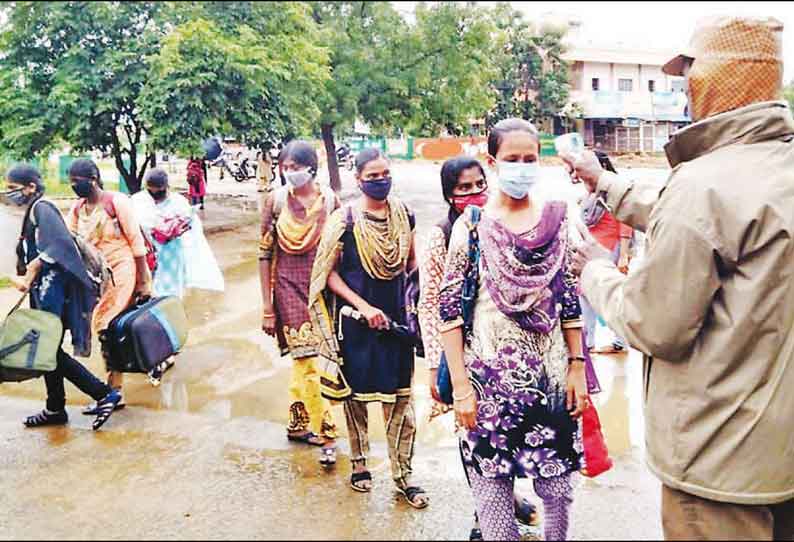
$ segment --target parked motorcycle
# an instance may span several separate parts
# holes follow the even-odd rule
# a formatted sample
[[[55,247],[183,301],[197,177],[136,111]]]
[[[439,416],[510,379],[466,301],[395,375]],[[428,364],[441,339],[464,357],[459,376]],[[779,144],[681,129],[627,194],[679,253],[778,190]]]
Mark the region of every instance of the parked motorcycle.
[[[211,163],[211,167],[220,167],[220,180],[223,180],[225,172],[228,172],[235,181],[242,182],[256,177],[257,164],[251,163],[249,157],[244,157],[241,161],[239,153],[236,160],[231,160],[225,152],[218,159]]]
[[[347,143],[343,143],[336,151],[337,162],[340,167],[344,167],[349,170],[353,170],[355,163],[354,155],[351,148]]]

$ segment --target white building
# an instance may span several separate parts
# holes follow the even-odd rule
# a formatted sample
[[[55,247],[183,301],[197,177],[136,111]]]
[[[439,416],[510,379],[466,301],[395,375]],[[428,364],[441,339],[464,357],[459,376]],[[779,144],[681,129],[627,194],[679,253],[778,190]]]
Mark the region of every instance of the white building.
[[[583,134],[586,144],[614,152],[660,152],[674,131],[690,121],[685,114],[686,98],[683,78],[668,76],[660,68],[677,53],[669,51],[640,50],[629,48],[582,46],[572,45],[563,57],[571,63],[571,104],[577,104],[581,110],[581,118],[576,127]]]
[[[654,38],[659,43],[659,36],[649,36],[648,40],[630,43],[616,42],[602,28],[583,24],[575,13],[546,13],[539,18],[542,23],[567,29],[564,40],[567,51],[562,57],[570,63],[571,92],[566,111],[577,111],[576,130],[583,134],[586,144],[613,152],[659,152],[668,140],[670,134],[690,121],[685,115],[686,98],[683,78],[668,76],[661,71],[663,64],[676,55],[679,51],[654,49],[648,45]],[[563,117],[555,120],[554,133],[565,133]]]

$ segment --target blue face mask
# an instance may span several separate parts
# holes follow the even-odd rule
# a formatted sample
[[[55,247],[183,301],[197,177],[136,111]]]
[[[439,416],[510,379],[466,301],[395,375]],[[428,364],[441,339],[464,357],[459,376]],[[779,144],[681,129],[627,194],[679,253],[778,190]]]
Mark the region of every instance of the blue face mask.
[[[538,162],[530,163],[497,161],[498,175],[498,185],[501,191],[510,197],[518,200],[526,198],[532,188],[539,181],[540,167]]]
[[[363,181],[360,185],[361,190],[364,194],[373,199],[379,201],[386,200],[392,188],[392,180],[389,176],[385,178],[367,181]]]
[[[6,191],[4,194],[11,202],[18,206],[24,206],[30,202],[32,195],[28,195],[24,194],[22,188]]]

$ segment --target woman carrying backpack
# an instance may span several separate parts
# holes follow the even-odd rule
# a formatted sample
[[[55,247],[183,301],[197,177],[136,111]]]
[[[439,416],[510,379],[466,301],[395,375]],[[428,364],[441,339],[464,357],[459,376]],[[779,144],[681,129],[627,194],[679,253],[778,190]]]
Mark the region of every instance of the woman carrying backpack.
[[[75,355],[86,357],[91,353],[91,327],[87,316],[96,304],[99,286],[88,274],[74,240],[56,206],[44,198],[44,185],[38,171],[32,166],[22,164],[12,167],[7,176],[7,199],[26,209],[19,243],[17,247],[17,274],[24,277],[14,281],[21,292],[30,292],[30,307],[59,316],[65,330],[69,330]],[[29,428],[68,424],[64,381],[66,379],[97,402],[93,429],[98,430],[108,419],[121,399],[121,394],[99,380],[61,347],[57,354],[57,368],[44,376],[47,393],[46,407],[41,412],[26,419],[23,423]]]
[[[206,186],[208,173],[207,168],[206,161],[202,159],[191,156],[187,166],[187,180],[189,187],[189,194],[191,201],[191,205],[195,206],[200,204],[200,209],[204,211],[204,200],[206,193]]]
[[[70,183],[78,199],[69,212],[67,221],[69,229],[98,250],[104,257],[111,269],[113,280],[104,292],[94,312],[92,326],[95,333],[107,329],[111,321],[138,299],[151,297],[151,277],[146,261],[146,245],[130,198],[123,194],[104,190],[98,167],[91,159],[77,159],[71,166],[69,172]],[[109,371],[108,384],[120,394],[123,381],[123,373]],[[97,405],[90,405],[82,412],[87,415],[95,415]],[[125,404],[121,400],[115,408],[123,408]]]
[[[316,181],[318,159],[315,150],[308,142],[295,140],[289,143],[280,154],[279,162],[288,186],[279,187],[267,195],[262,214],[260,253],[260,274],[264,308],[262,329],[269,335],[276,337],[283,354],[290,353],[293,362],[292,375],[289,391],[290,396],[288,440],[322,447],[320,463],[327,467],[335,463],[337,430],[331,414],[330,402],[321,395],[320,376],[317,370],[317,347],[308,314],[309,282],[319,240],[328,217],[340,204],[333,190],[321,188]]]

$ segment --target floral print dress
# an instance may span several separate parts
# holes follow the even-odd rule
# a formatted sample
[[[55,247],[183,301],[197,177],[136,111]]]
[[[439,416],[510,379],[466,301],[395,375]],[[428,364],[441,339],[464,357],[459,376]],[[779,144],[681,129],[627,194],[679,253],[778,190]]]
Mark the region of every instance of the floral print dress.
[[[464,462],[486,478],[552,478],[580,470],[583,451],[578,421],[572,419],[566,408],[566,380],[568,368],[568,350],[561,330],[566,327],[582,327],[575,279],[568,269],[570,258],[564,204],[549,203],[544,209],[543,218],[535,229],[522,236],[514,234],[484,213],[478,228],[482,253],[477,297],[471,332],[466,339],[464,360],[478,396],[477,425],[461,439]],[[441,302],[442,331],[458,326],[462,323],[461,291],[468,264],[469,214],[455,224],[451,239]],[[503,299],[493,295],[500,287],[512,289],[532,300],[532,309],[515,314],[508,311]],[[539,279],[523,292],[515,285],[501,283],[500,271]],[[543,284],[543,277],[551,277],[547,284]],[[511,269],[511,262],[520,266]]]

